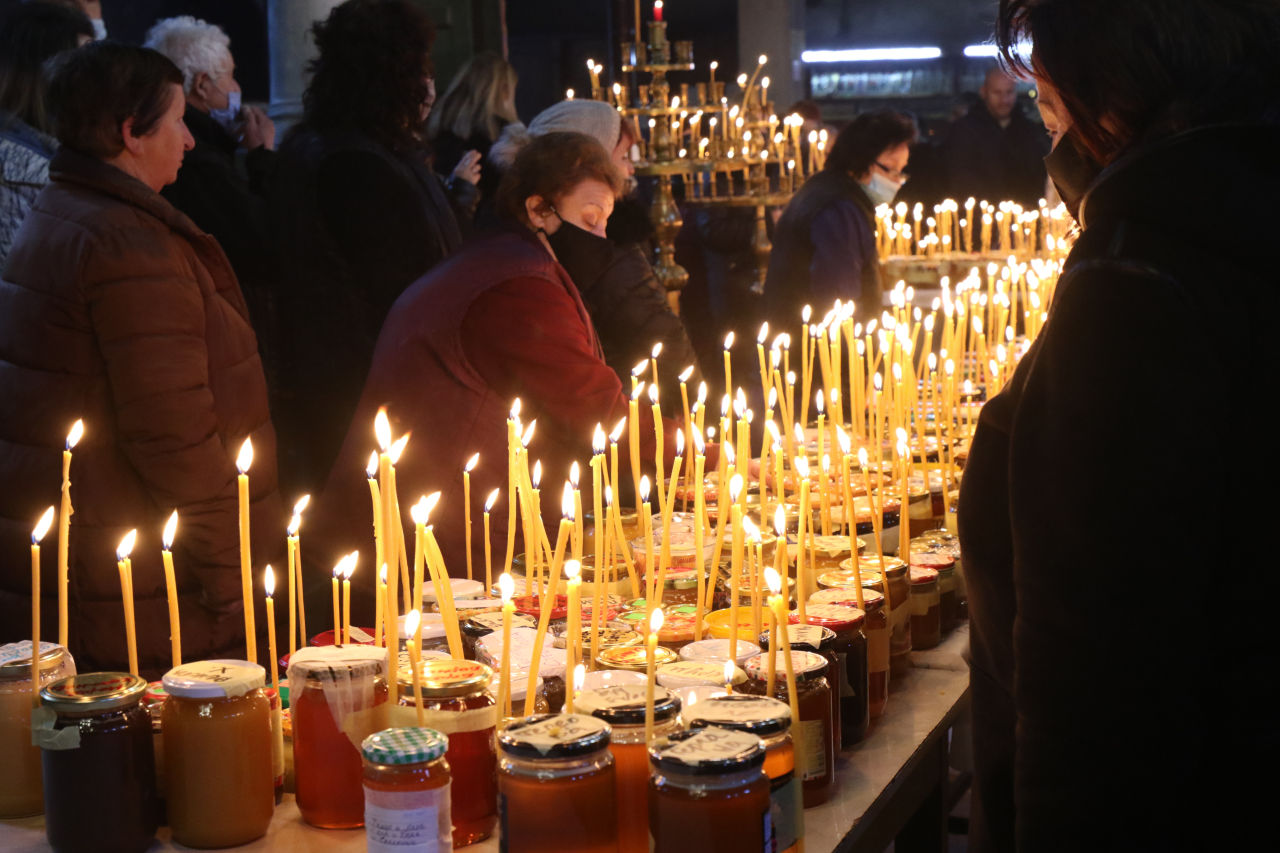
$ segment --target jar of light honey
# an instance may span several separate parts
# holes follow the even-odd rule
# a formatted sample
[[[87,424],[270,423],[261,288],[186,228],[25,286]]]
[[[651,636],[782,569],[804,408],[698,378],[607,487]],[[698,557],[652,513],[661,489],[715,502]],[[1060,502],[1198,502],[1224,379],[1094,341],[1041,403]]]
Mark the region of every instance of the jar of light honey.
[[[0,820],[40,814],[43,810],[41,750],[32,743],[31,714],[35,701],[31,677],[31,640],[25,640],[0,646],[0,755],[4,755],[4,771],[0,773]],[[39,665],[39,688],[75,673],[74,661],[62,646],[42,641]]]
[[[386,729],[367,736],[362,742],[364,821],[368,853],[434,853],[451,850],[451,771],[445,756],[449,741],[443,734],[429,728],[407,727]]]
[[[181,665],[169,671],[162,680],[168,695],[161,714],[164,742],[168,816],[174,842],[191,847],[214,848],[237,846],[264,836],[274,813],[274,775],[272,763],[272,725],[269,698],[264,694],[265,670],[257,664],[239,660],[214,660]]]

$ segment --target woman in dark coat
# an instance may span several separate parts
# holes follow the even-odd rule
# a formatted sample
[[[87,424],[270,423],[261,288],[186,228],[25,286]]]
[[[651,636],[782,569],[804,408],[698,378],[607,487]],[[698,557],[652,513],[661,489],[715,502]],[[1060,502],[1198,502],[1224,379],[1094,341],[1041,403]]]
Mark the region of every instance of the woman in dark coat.
[[[1274,843],[1274,769],[1280,759],[1280,732],[1274,724],[1274,622],[1264,614],[1280,590],[1272,562],[1272,543],[1251,533],[1249,507],[1278,472],[1264,449],[1274,443],[1274,419],[1254,400],[1280,371],[1273,330],[1277,309],[1273,200],[1280,195],[1280,131],[1275,81],[1280,78],[1280,5],[1246,0],[1169,0],[1154,2],[1004,0],[998,38],[1010,62],[1022,40],[1035,43],[1029,61],[1055,148],[1046,161],[1049,173],[1083,230],[1069,257],[1045,326],[1006,389],[984,406],[963,480],[959,522],[970,594],[975,773],[971,842],[974,850],[1165,850],[1262,849]]]
[[[35,516],[58,500],[64,436],[77,417],[86,425],[72,463],[69,640],[80,670],[120,669],[126,666],[125,629],[115,550],[127,530],[138,529],[132,568],[140,667],[152,677],[169,668],[169,624],[159,539],[168,514],[177,508],[181,520],[173,550],[180,600],[183,649],[186,659],[245,656],[235,458],[244,438],[252,438],[256,457],[250,475],[257,572],[286,521],[276,493],[275,441],[254,333],[234,273],[217,243],[160,196],[193,143],[183,123],[182,76],[169,60],[150,50],[100,41],[63,56],[51,79],[49,95],[60,149],[50,163],[50,184],[40,193],[16,240],[0,290],[0,480],[0,553],[25,554]],[[12,555],[0,564],[0,643],[30,636],[30,576],[23,561]],[[56,548],[51,537],[42,551],[42,635],[57,638]]]
[[[434,98],[430,51],[435,29],[423,12],[405,0],[346,0],[313,28],[319,53],[311,68],[312,78],[303,97],[304,117],[283,140],[269,200],[281,274],[273,339],[279,343],[272,374],[273,410],[279,413],[282,480],[307,492],[319,486],[336,457],[370,364],[375,340],[392,304],[409,284],[459,248],[463,236],[445,184],[430,168],[423,128]],[[475,163],[452,183],[474,201]]]
[[[507,230],[476,242],[414,284],[397,301],[379,338],[372,367],[340,456],[309,520],[313,554],[321,562],[370,540],[370,502],[364,472],[373,441],[372,424],[378,408],[385,406],[396,436],[413,433],[396,471],[403,519],[419,495],[441,490],[442,500],[430,519],[452,574],[466,573],[461,467],[474,452],[482,458],[472,477],[473,518],[479,519],[487,492],[500,487],[507,505],[506,422],[514,398],[522,400],[521,420],[538,423],[529,453],[543,464],[543,518],[559,518],[562,486],[575,460],[587,476],[595,424],[610,428],[628,413],[622,385],[602,359],[599,341],[577,288],[559,262],[546,237],[568,224],[602,230],[621,182],[600,146],[582,134],[553,133],[531,141],[505,176],[497,197]],[[641,458],[653,460],[654,438],[651,413],[646,405],[640,414]],[[505,552],[507,511],[492,513],[493,554],[498,561]],[[478,524],[473,541],[474,565],[483,566],[483,537]],[[667,440],[664,447],[670,464],[674,441]],[[624,436],[619,458],[629,457]],[[666,422],[666,435],[674,435],[675,423]],[[366,591],[375,574],[364,572]]]

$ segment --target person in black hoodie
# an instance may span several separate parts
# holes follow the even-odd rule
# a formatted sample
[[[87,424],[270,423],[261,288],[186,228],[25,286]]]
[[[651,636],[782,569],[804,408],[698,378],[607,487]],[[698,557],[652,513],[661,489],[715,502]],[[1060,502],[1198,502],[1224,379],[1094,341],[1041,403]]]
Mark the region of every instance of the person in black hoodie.
[[[1251,534],[1246,508],[1278,471],[1266,453],[1275,425],[1253,399],[1280,370],[1273,328],[1278,306],[1272,202],[1280,193],[1280,98],[1280,3],[1241,0],[1002,0],[997,37],[1007,62],[1035,74],[1046,125],[1055,140],[1047,171],[1082,229],[1059,281],[1046,324],[1003,391],[984,406],[963,478],[959,522],[970,601],[975,774],[970,843],[973,851],[1261,849],[1274,841],[1274,769],[1280,759],[1280,731],[1274,723],[1274,631],[1265,606],[1280,594],[1280,576],[1270,570],[1271,542]],[[1023,41],[1035,43],[1029,59],[1016,52]]]
[[[162,195],[201,229],[213,235],[226,253],[241,284],[260,343],[266,347],[271,313],[272,261],[267,232],[265,189],[275,163],[275,128],[271,120],[257,107],[243,106],[228,36],[219,27],[187,15],[160,20],[147,33],[146,46],[168,57],[183,73],[183,89],[186,102],[184,121],[196,144],[185,157],[176,181],[162,190]]]

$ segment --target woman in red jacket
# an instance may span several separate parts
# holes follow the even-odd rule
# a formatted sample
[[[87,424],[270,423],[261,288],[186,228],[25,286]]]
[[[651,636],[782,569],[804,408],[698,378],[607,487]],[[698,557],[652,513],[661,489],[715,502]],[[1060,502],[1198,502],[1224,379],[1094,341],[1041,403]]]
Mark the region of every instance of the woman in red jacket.
[[[169,668],[169,625],[160,541],[164,521],[175,507],[181,518],[174,547],[184,658],[245,656],[238,536],[235,457],[243,439],[251,436],[256,454],[250,477],[258,557],[279,540],[285,520],[276,495],[275,442],[257,344],[237,280],[219,244],[158,195],[172,181],[193,141],[183,122],[182,74],[155,51],[99,41],[62,56],[49,82],[49,98],[60,149],[50,162],[50,178],[16,237],[0,288],[0,552],[0,643],[30,637],[30,577],[23,559],[35,519],[46,506],[58,503],[63,442],[71,423],[82,417],[87,429],[72,459],[69,642],[81,670],[124,668],[126,649],[120,582],[114,566],[116,547],[130,527],[139,531],[132,561],[140,669],[153,677]],[[57,639],[56,548],[52,534],[42,550],[42,636]]]
[[[543,518],[559,519],[560,494],[572,461],[580,461],[586,483],[593,431],[597,422],[609,429],[627,414],[627,400],[618,377],[603,360],[599,343],[577,288],[555,257],[547,238],[565,223],[602,235],[621,184],[605,150],[594,139],[578,133],[551,133],[529,142],[504,178],[496,198],[507,230],[471,245],[409,287],[397,301],[383,327],[355,417],[311,522],[311,556],[323,566],[342,552],[370,546],[370,504],[364,469],[374,444],[373,423],[378,407],[386,407],[396,436],[413,433],[396,471],[403,519],[419,495],[441,490],[442,499],[431,519],[451,574],[465,573],[465,540],[461,486],[462,466],[474,452],[482,456],[472,476],[472,512],[478,530],[472,544],[475,566],[484,566],[479,520],[489,490],[503,488],[501,508],[491,513],[494,557],[501,559],[506,542],[506,421],[514,398],[521,398],[523,423],[538,422],[529,454],[542,463]],[[646,410],[640,424],[642,459],[653,460],[653,420]],[[370,587],[375,573],[364,571],[364,587]]]

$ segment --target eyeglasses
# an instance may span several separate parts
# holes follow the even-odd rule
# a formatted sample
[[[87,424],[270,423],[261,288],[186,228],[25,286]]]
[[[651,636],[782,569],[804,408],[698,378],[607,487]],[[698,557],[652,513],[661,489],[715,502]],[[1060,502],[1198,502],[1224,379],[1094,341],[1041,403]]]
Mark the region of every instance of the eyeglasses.
[[[906,169],[898,170],[894,170],[875,160],[874,165],[881,170],[890,178],[897,181],[903,181],[907,179],[908,173]]]

